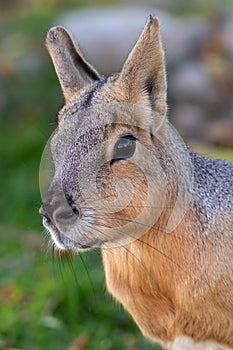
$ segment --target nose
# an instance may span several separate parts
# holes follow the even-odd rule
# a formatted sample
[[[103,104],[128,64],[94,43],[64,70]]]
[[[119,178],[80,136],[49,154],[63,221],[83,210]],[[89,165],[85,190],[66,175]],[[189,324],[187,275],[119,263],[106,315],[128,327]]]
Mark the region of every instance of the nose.
[[[70,225],[74,223],[78,218],[80,215],[78,208],[69,206],[65,207],[60,207],[56,210],[55,211],[53,215],[54,219],[55,222],[59,224],[66,225]]]
[[[43,204],[39,210],[40,215],[44,217],[47,221],[48,223],[52,220],[55,225],[67,226],[73,224],[80,216],[80,211],[77,206],[72,203],[65,198],[64,194],[60,195],[52,195],[48,193],[44,201],[43,200]]]

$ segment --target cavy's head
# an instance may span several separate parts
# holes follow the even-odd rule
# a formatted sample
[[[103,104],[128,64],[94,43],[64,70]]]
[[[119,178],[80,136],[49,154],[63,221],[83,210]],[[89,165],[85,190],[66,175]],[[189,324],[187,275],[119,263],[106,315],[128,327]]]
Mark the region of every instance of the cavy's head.
[[[55,26],[48,33],[46,42],[62,88],[66,102],[58,117],[58,126],[49,143],[53,168],[53,176],[40,210],[44,225],[51,235],[56,246],[61,249],[83,250],[98,247],[103,247],[120,245],[139,238],[151,228],[162,212],[166,191],[166,183],[161,162],[161,148],[159,134],[163,132],[163,126],[166,122],[166,82],[163,50],[160,37],[158,20],[150,16],[137,42],[128,57],[120,73],[107,79],[100,76],[96,71],[84,58],[64,28]]]

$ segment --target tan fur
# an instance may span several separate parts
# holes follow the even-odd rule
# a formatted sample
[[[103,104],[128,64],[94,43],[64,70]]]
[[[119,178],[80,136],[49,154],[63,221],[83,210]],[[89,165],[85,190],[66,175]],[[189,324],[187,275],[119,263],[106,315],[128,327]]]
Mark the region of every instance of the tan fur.
[[[102,250],[107,289],[124,307],[132,316],[144,335],[152,341],[158,341],[168,349],[184,350],[193,349],[222,349],[233,348],[233,321],[232,212],[222,212],[214,216],[202,202],[198,209],[193,194],[199,195],[200,188],[194,190],[193,167],[189,151],[166,118],[166,77],[163,50],[160,37],[158,20],[150,17],[142,33],[119,74],[108,79],[101,87],[101,91],[95,90],[95,97],[88,107],[78,103],[87,96],[91,99],[90,89],[99,79],[99,75],[83,57],[65,30],[59,27],[51,29],[47,38],[47,45],[53,60],[67,104],[60,114],[58,130],[51,142],[52,153],[58,158],[57,167],[64,163],[67,169],[72,165],[78,175],[82,170],[85,176],[82,185],[87,185],[87,197],[84,196],[84,190],[76,189],[75,202],[87,216],[86,222],[82,217],[78,225],[64,227],[55,220],[51,202],[59,203],[59,210],[69,209],[66,199],[59,197],[57,187],[67,181],[72,183],[72,189],[76,185],[70,175],[58,181],[56,176],[43,203],[42,215],[46,218],[50,215],[59,232],[54,232],[54,226],[44,225],[49,229],[59,248],[77,250],[76,243],[90,245],[94,238],[98,238],[98,243]],[[87,160],[79,166],[79,159],[68,157],[68,163],[62,157],[69,143],[75,144],[79,130],[76,125],[77,119],[83,136],[86,124],[90,130],[100,130],[99,139],[105,132],[108,142],[104,147],[104,160],[96,174],[96,192],[104,199],[103,203],[91,201],[94,197],[88,178],[95,170]],[[114,146],[123,133],[132,133],[138,139],[137,152],[133,159],[109,165]],[[83,156],[82,148],[91,146],[85,137],[80,144],[79,157]],[[92,159],[97,159],[102,151],[97,150]],[[119,185],[119,180],[129,181],[125,184]],[[105,123],[109,124],[106,129],[101,128]],[[113,213],[110,209],[114,206],[118,202]],[[69,131],[76,129],[74,135]]]
[[[208,296],[203,288],[212,282],[213,275],[211,270],[212,260],[214,260],[211,244],[206,253],[206,262],[195,259],[198,252],[193,251],[193,245],[197,244],[198,251],[198,242],[187,237],[191,236],[193,214],[191,213],[187,213],[186,223],[173,232],[172,235],[164,235],[164,230],[159,228],[164,225],[160,221],[142,239],[143,243],[137,241],[128,246],[112,249],[103,249],[102,253],[105,270],[107,288],[110,292],[131,314],[145,336],[153,340],[155,336],[165,342],[171,342],[179,335],[185,335],[197,342],[209,339],[233,347],[233,337],[232,333],[233,325],[232,312],[228,309],[226,300],[232,296],[224,293],[225,286],[218,283],[212,293]],[[192,219],[188,218],[190,214]],[[201,323],[201,327],[197,326]]]

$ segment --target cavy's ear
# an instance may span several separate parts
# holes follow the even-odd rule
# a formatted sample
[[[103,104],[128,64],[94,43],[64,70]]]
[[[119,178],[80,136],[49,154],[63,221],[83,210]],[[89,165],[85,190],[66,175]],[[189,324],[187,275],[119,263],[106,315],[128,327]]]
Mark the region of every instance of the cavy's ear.
[[[75,94],[81,89],[95,81],[99,80],[100,76],[97,72],[84,58],[66,30],[62,27],[58,26],[50,29],[47,35],[46,41],[46,45],[50,54],[58,77],[61,85],[66,102]]]
[[[165,117],[167,106],[166,101],[167,89],[166,76],[164,52],[162,45],[158,19],[150,15],[148,18],[144,28],[139,38],[124,64],[116,83],[123,92],[128,101],[134,103],[139,103],[147,98],[152,108],[158,116]]]

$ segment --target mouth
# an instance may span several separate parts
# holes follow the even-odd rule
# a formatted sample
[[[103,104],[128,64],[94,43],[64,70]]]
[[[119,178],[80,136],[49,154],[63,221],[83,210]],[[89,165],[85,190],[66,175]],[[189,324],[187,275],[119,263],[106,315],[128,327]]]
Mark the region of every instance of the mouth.
[[[57,228],[51,221],[44,217],[43,220],[43,225],[45,228],[49,233],[56,247],[60,250],[72,250],[77,252],[78,251],[86,251],[91,249],[100,247],[101,243],[103,243],[98,240],[95,240],[87,244],[87,243],[84,244],[76,241],[68,237],[64,234],[60,232]]]

